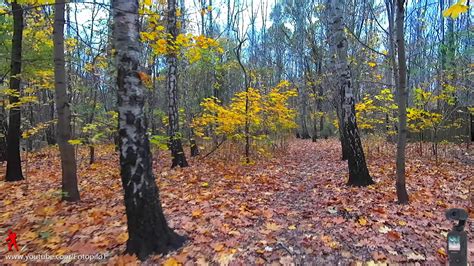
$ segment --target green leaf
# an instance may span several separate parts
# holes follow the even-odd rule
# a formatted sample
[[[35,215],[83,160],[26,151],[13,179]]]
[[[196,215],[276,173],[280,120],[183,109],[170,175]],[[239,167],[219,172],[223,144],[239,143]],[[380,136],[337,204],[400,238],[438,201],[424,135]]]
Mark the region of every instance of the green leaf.
[[[82,144],[82,140],[78,139],[71,139],[73,140],[68,140],[68,143],[72,145],[78,145]]]

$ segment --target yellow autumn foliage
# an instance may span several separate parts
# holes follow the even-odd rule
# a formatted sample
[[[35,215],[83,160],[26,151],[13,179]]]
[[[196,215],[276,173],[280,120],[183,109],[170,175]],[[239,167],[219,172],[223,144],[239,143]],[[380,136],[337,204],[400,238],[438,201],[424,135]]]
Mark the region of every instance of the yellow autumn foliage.
[[[450,17],[454,19],[458,18],[460,14],[466,13],[470,7],[465,4],[466,2],[466,0],[459,0],[458,2],[452,5],[447,9],[443,11],[443,16],[446,17]]]
[[[200,104],[203,109],[202,114],[193,120],[193,126],[198,136],[205,137],[206,130],[211,129],[214,136],[225,136],[231,139],[241,139],[245,137],[245,127],[248,122],[250,138],[255,139],[262,139],[267,137],[271,134],[284,134],[297,127],[295,121],[296,114],[295,110],[291,109],[288,104],[288,99],[297,95],[296,90],[290,89],[288,81],[283,81],[266,94],[262,94],[258,89],[250,88],[246,91],[236,93],[229,104],[225,105],[215,98],[207,98]]]
[[[144,4],[144,9],[143,13],[146,13],[148,18],[145,25],[144,30],[140,34],[140,38],[142,42],[150,46],[154,55],[157,56],[165,56],[169,54],[176,54],[179,56],[183,55],[188,60],[192,63],[201,60],[203,51],[211,51],[219,53],[224,52],[217,40],[202,35],[184,34],[180,34],[174,38],[166,31],[166,18],[160,16],[157,11],[153,11],[149,8],[151,5],[151,1]]]

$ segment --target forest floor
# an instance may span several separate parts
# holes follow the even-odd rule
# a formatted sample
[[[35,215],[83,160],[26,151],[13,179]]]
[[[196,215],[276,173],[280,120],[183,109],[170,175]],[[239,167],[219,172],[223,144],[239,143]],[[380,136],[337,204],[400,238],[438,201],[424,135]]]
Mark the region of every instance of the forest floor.
[[[288,151],[260,161],[251,166],[220,160],[218,155],[204,159],[190,159],[191,168],[169,170],[169,157],[162,153],[154,163],[162,204],[171,227],[189,239],[184,247],[165,256],[151,256],[147,262],[173,265],[177,263],[192,264],[267,264],[278,262],[285,265],[310,263],[319,265],[374,261],[383,262],[441,264],[446,261],[445,238],[453,223],[445,219],[444,212],[449,207],[469,207],[469,187],[474,169],[472,157],[443,159],[438,162],[412,154],[407,157],[407,181],[410,198],[410,205],[397,205],[394,181],[394,160],[390,149],[385,148],[379,153],[370,154],[368,159],[369,169],[377,184],[364,188],[345,186],[347,175],[347,163],[340,160],[340,144],[335,140],[320,140],[314,143],[309,140],[295,140],[290,142]],[[117,155],[112,145],[97,147],[97,163],[86,165],[86,149],[79,153],[82,162],[79,167],[81,202],[72,204],[60,202],[60,166],[56,149],[49,148],[27,155],[27,180],[15,183],[0,182],[0,238],[5,239],[10,228],[17,234],[20,251],[7,253],[7,245],[0,245],[0,262],[17,264],[26,262],[5,258],[5,254],[41,255],[102,254],[110,264],[138,262],[135,257],[122,255],[127,237],[122,190]],[[63,257],[62,263],[87,263]],[[471,238],[474,232],[469,222],[466,229]],[[0,165],[0,176],[4,177],[5,165]]]

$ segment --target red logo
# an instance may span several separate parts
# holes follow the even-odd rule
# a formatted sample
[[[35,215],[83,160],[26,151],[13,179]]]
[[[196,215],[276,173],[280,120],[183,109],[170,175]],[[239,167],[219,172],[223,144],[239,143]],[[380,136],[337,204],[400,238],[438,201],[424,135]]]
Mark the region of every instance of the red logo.
[[[19,250],[18,247],[16,240],[17,236],[18,235],[10,230],[8,230],[8,238],[7,236],[6,241],[8,244],[8,251],[12,251],[12,249],[14,246],[17,251]]]

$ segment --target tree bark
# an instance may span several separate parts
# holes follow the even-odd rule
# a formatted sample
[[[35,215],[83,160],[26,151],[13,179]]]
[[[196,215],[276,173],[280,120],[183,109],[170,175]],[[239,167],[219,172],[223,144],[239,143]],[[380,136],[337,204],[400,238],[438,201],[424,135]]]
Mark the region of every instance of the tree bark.
[[[24,179],[22,172],[20,150],[20,138],[21,134],[20,130],[21,122],[21,106],[15,106],[9,110],[9,121],[7,135],[7,150],[6,155],[7,163],[6,176],[5,181],[18,181]],[[22,49],[23,27],[23,9],[16,1],[12,2],[13,25],[12,50],[11,54],[10,87],[14,93],[10,97],[10,104],[16,104],[19,102],[21,79],[19,75],[21,74]]]
[[[65,0],[57,0],[55,3],[55,10],[53,30],[54,50],[54,66],[55,88],[55,93],[56,107],[58,119],[57,128],[57,139],[61,158],[62,176],[62,199],[68,201],[79,201],[80,197],[78,189],[77,180],[76,160],[75,156],[74,147],[68,142],[71,138],[72,134],[71,123],[71,115],[69,99],[67,92],[64,47]]]
[[[355,101],[351,81],[351,74],[347,58],[347,40],[344,31],[343,15],[341,7],[345,6],[344,1],[329,0],[329,10],[332,12],[329,17],[329,41],[334,70],[334,82],[337,86],[338,93],[342,104],[341,113],[342,129],[342,136],[347,149],[349,176],[348,185],[361,186],[366,186],[374,183],[370,175],[366,164],[365,157],[360,138],[355,115]]]
[[[471,112],[469,115],[470,124],[469,122],[470,134],[470,141],[473,142],[474,142],[474,116]]]
[[[172,158],[172,164],[171,168],[178,166],[183,167],[187,167],[188,165],[182,145],[179,129],[178,95],[178,75],[177,71],[178,65],[177,52],[172,50],[168,54],[167,58],[168,70],[167,83],[168,103],[169,130],[168,135],[170,139],[170,147]],[[178,34],[176,12],[176,0],[168,0],[168,13],[167,30],[171,37],[171,41],[175,41]]]
[[[45,134],[48,145],[57,145],[56,127],[55,123],[52,123],[46,130]],[[48,102],[49,102],[49,107],[48,105],[50,118],[51,121],[55,119],[55,115],[56,109],[55,111],[54,97],[53,93],[52,93],[48,91],[45,92],[45,96]]]
[[[398,99],[399,124],[396,159],[396,187],[398,202],[401,204],[405,204],[409,202],[409,197],[406,189],[405,174],[405,153],[407,138],[407,113],[406,109],[407,97],[407,91],[406,87],[407,83],[407,70],[405,49],[404,30],[404,21],[405,15],[404,4],[405,0],[395,0],[397,3],[396,30],[396,34],[398,47],[398,77],[399,79],[397,91]]]
[[[139,62],[140,54],[138,0],[113,0],[114,38],[117,55],[116,59],[118,72],[117,80],[118,102],[119,121],[118,125],[121,175],[124,192],[124,200],[126,209],[129,238],[127,242],[126,253],[137,255],[139,259],[143,260],[153,253],[163,254],[182,246],[185,239],[174,232],[169,227],[164,216],[159,197],[159,191],[152,170],[152,161],[149,142],[146,132],[147,128],[144,109],[145,99],[145,89],[139,75]]]
[[[4,108],[0,108],[0,119],[1,117],[0,124],[0,162],[6,161],[7,153],[7,138],[6,140],[8,128],[7,120],[7,116],[5,111]]]

